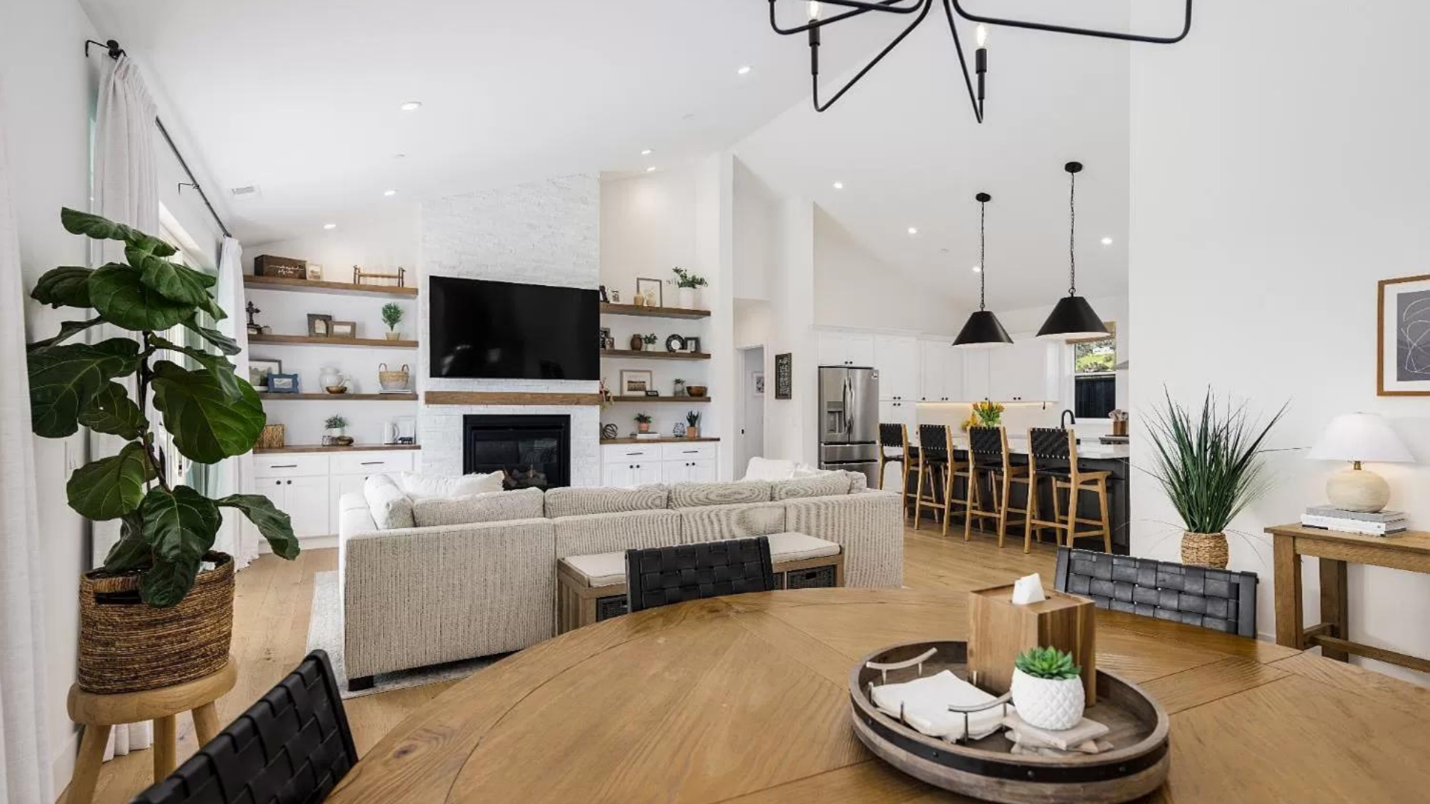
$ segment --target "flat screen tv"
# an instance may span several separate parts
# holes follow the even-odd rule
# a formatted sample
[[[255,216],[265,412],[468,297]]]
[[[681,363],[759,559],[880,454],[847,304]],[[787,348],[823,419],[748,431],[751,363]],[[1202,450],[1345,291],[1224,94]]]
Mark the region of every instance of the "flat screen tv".
[[[433,276],[429,279],[430,307],[430,370],[433,377],[577,380],[599,380],[599,319],[598,290],[581,289]]]

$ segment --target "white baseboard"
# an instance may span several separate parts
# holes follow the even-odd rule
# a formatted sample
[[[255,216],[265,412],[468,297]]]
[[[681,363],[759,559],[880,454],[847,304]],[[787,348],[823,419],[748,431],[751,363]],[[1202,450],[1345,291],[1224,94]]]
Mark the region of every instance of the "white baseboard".
[[[339,547],[339,540],[336,534],[319,536],[300,537],[299,542],[301,550],[335,548]],[[266,541],[259,541],[259,555],[268,554],[272,552]]]
[[[74,729],[59,743],[52,759],[52,779],[56,795],[60,794],[68,785],[73,775],[76,762],[80,733],[78,729]]]

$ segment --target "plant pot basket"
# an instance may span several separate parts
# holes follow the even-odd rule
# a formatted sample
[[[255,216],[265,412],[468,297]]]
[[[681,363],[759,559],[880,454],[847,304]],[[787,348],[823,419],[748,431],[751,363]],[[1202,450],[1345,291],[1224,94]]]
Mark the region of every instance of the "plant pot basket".
[[[1219,569],[1224,569],[1228,566],[1229,554],[1228,543],[1224,533],[1205,534],[1186,531],[1181,539],[1181,556],[1183,564]]]
[[[228,662],[233,622],[234,568],[232,557],[213,551],[204,558],[217,566],[200,572],[192,590],[176,607],[152,608],[139,599],[139,575],[107,576],[97,570],[80,576],[80,631],[77,685],[86,692],[104,694],[136,692],[184,683],[212,674]]]

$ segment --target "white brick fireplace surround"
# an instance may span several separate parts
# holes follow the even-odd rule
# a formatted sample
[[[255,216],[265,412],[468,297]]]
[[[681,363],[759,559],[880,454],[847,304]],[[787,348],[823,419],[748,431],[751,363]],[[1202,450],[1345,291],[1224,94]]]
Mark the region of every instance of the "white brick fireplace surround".
[[[421,205],[419,252],[420,281],[419,308],[419,391],[597,393],[597,381],[469,380],[430,377],[429,361],[429,276],[446,276],[595,289],[599,286],[600,185],[597,175],[577,175],[431,200]],[[571,417],[570,469],[572,486],[600,485],[600,410],[598,406],[428,405],[420,402],[418,427],[424,473],[459,476],[463,468],[463,416],[469,414],[565,414]]]

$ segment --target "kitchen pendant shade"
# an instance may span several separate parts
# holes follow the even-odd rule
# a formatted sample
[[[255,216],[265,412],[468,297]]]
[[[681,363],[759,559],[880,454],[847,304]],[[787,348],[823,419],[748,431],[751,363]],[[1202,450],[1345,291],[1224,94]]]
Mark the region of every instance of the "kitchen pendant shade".
[[[1014,343],[994,313],[986,310],[973,312],[952,344],[957,347],[992,347]]]
[[[1112,335],[1105,325],[1084,297],[1073,295],[1060,299],[1036,336],[1041,339],[1051,339],[1068,340]]]

